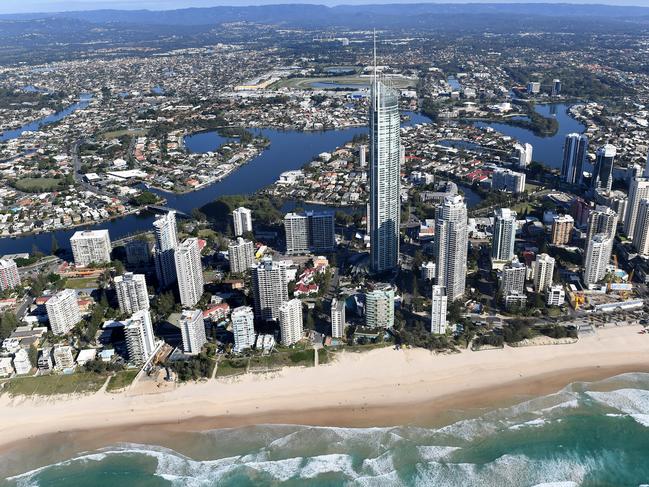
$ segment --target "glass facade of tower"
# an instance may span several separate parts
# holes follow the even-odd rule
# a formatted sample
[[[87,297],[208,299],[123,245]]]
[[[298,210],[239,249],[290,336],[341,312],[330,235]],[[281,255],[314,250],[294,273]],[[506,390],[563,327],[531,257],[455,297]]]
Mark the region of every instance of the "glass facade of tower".
[[[383,80],[379,79],[373,82],[371,98],[370,115],[370,234],[371,241],[370,266],[372,272],[379,273],[397,268],[399,251],[400,199],[400,122],[398,104],[398,93]]]

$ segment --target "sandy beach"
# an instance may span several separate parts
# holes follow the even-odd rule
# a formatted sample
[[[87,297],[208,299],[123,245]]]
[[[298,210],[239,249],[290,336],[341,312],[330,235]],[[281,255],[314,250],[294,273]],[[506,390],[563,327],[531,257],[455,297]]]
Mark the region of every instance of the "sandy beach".
[[[385,348],[363,353],[342,353],[334,363],[313,368],[287,368],[272,376],[250,374],[234,379],[182,385],[170,391],[156,394],[108,393],[101,391],[92,395],[69,397],[16,397],[0,396],[0,415],[3,419],[0,450],[5,452],[38,436],[73,432],[95,438],[95,443],[131,440],[137,433],[161,436],[172,431],[197,431],[213,428],[268,423],[286,423],[337,426],[376,426],[433,423],[457,410],[509,404],[522,399],[555,391],[574,381],[598,380],[625,372],[649,372],[649,334],[639,334],[639,325],[598,330],[596,335],[585,337],[571,345],[552,345],[439,355],[420,349],[396,350]]]

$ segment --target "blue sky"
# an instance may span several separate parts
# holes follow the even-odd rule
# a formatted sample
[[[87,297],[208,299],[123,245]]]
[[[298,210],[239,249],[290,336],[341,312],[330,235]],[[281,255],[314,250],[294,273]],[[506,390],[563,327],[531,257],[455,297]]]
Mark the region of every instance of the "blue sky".
[[[416,3],[420,0],[270,0],[0,0],[0,13],[47,12],[96,9],[101,8],[124,9],[144,9],[159,10],[189,7],[205,7],[219,5],[249,5],[291,3],[311,3],[331,5],[342,4],[377,3]],[[441,0],[436,3],[572,3],[577,4],[581,3],[619,5],[649,6],[649,0],[511,0]]]

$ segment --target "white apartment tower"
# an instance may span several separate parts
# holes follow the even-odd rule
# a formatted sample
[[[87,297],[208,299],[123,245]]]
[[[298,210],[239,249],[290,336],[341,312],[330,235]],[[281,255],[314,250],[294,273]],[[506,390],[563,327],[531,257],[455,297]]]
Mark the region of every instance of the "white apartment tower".
[[[390,284],[378,284],[372,291],[367,293],[365,297],[365,309],[366,325],[371,328],[392,328],[394,324],[394,290]]]
[[[255,316],[259,319],[266,321],[275,320],[279,319],[279,307],[286,301],[288,301],[288,281],[286,267],[272,261],[272,259],[266,258],[261,261],[257,266],[252,268],[252,279]]]
[[[588,150],[589,140],[587,136],[576,133],[571,133],[566,135],[563,153],[563,160],[561,172],[562,179],[568,183],[573,184],[581,184],[583,175],[584,163],[588,154]]]
[[[533,147],[530,143],[521,144],[517,143],[514,146],[518,167],[522,169],[526,168],[531,164],[533,156]]]
[[[370,270],[374,273],[380,273],[392,270],[398,266],[400,221],[400,165],[401,145],[400,136],[399,95],[388,80],[378,76],[375,68],[372,83],[369,119],[370,123],[370,166],[369,170],[370,230]]]
[[[284,223],[286,242],[286,253],[290,255],[293,254],[305,254],[309,253],[309,241],[308,218],[305,214],[289,213],[284,216]]]
[[[607,267],[610,261],[612,246],[612,238],[603,233],[596,234],[588,241],[585,254],[584,263],[583,279],[584,283],[588,288],[600,282],[605,277]]]
[[[253,242],[244,239],[240,237],[237,237],[237,241],[229,244],[228,249],[228,253],[231,272],[237,274],[243,273],[252,268],[255,263],[255,250]]]
[[[234,309],[231,314],[232,324],[235,344],[234,349],[236,352],[240,352],[253,346],[255,342],[254,315],[254,312],[252,308],[247,306],[243,306]]]
[[[278,310],[281,335],[281,343],[285,346],[289,346],[297,342],[302,338],[303,330],[302,304],[299,299],[293,299],[283,303]]]
[[[435,285],[432,286],[431,309],[431,333],[436,334],[445,334],[447,329],[447,301],[446,291],[443,286]]]
[[[202,310],[191,310],[183,310],[181,315],[179,324],[180,324],[183,348],[184,353],[192,355],[199,354],[207,341]]]
[[[526,173],[516,172],[509,169],[497,168],[492,175],[492,189],[499,191],[510,192],[516,194],[525,192]]]
[[[338,300],[337,298],[334,298],[331,303],[331,327],[332,329],[331,334],[332,338],[341,338],[344,336],[344,332],[346,323],[345,304],[345,299]]]
[[[612,239],[615,238],[618,220],[618,215],[614,210],[606,206],[598,205],[589,213],[587,227],[587,242],[595,235],[599,233],[604,233]]]
[[[129,272],[121,276],[114,277],[114,283],[120,309],[121,313],[131,314],[137,311],[150,309],[149,298],[145,276],[144,274],[134,274]]]
[[[82,318],[77,300],[77,292],[71,289],[65,289],[58,292],[47,301],[45,305],[50,326],[53,334],[58,335],[66,335],[74,326],[80,322]]]
[[[507,208],[500,208],[495,211],[493,236],[491,257],[495,261],[508,261],[512,260],[514,256],[515,240],[517,228],[517,213]]]
[[[309,211],[303,214],[289,213],[285,215],[284,222],[287,254],[301,254],[321,252],[330,252],[334,250],[335,244],[334,214],[330,212],[313,212]]]
[[[232,212],[234,227],[234,233],[235,237],[241,236],[248,232],[252,232],[252,214],[251,210],[244,207],[240,207],[236,209]]]
[[[91,230],[78,231],[71,237],[70,242],[74,258],[75,265],[82,267],[87,266],[93,263],[108,263],[112,260],[110,256],[112,248],[108,230]]]
[[[200,252],[197,238],[188,238],[181,244],[177,248],[175,252],[175,264],[181,303],[186,307],[193,307],[202,298],[204,283]]]
[[[551,257],[547,254],[543,253],[536,256],[536,260],[532,264],[533,269],[534,287],[535,292],[539,293],[547,291],[545,290],[552,285],[555,262],[555,259]]]
[[[628,197],[627,206],[623,229],[626,236],[632,239],[634,234],[636,221],[641,200],[649,198],[649,177],[642,177],[633,180],[630,185]]]
[[[155,239],[154,256],[157,278],[161,287],[166,288],[176,282],[176,271],[174,255],[176,247],[178,246],[175,211],[171,211],[163,215],[159,216],[153,224]]]
[[[633,244],[638,253],[642,256],[649,256],[649,199],[642,199],[638,209],[633,237]]]
[[[525,280],[527,273],[527,267],[516,259],[514,259],[503,268],[501,276],[501,290],[504,296],[514,293],[524,293]]]
[[[467,262],[468,232],[467,223],[467,210],[462,195],[449,195],[444,198],[443,203],[436,208],[436,222],[434,248],[436,267],[437,284],[445,287],[448,299],[451,303],[461,297],[465,291]]]
[[[14,260],[10,259],[0,259],[0,291],[4,291],[8,289],[12,289],[20,285],[21,281],[17,265]]]
[[[62,370],[73,369],[75,366],[73,354],[73,350],[71,346],[63,345],[56,345],[53,350],[53,356],[56,370]]]
[[[141,310],[133,314],[125,323],[124,330],[129,362],[135,365],[142,365],[147,362],[155,350],[155,342],[150,314],[148,310]]]

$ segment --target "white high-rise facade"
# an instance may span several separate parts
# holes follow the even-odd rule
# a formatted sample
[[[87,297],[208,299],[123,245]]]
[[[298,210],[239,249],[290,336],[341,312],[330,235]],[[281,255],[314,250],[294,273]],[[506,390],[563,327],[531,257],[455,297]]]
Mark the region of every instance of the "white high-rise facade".
[[[245,233],[252,232],[252,214],[251,210],[244,207],[240,207],[236,209],[232,212],[234,227],[234,233],[235,237],[241,236]]]
[[[531,164],[533,156],[533,146],[528,143],[521,144],[517,143],[514,146],[517,162],[518,167],[522,169],[527,168]]]
[[[287,254],[301,254],[321,252],[330,252],[334,250],[335,246],[335,232],[334,228],[335,220],[333,212],[313,212],[309,211],[303,214],[289,213],[285,215],[284,222]]]
[[[248,306],[243,306],[234,309],[230,316],[232,323],[234,339],[235,344],[234,349],[236,352],[240,352],[253,346],[255,342],[254,315],[254,312],[252,308]]]
[[[526,177],[525,173],[513,171],[509,169],[497,168],[492,175],[492,188],[496,191],[510,192],[516,194],[522,193],[525,191]]]
[[[399,250],[400,215],[400,165],[401,143],[400,138],[399,95],[389,82],[378,77],[375,73],[371,89],[370,114],[370,175],[370,270],[376,274],[392,270],[398,266]]]
[[[365,310],[366,326],[373,328],[392,328],[394,324],[394,300],[395,296],[393,287],[388,284],[377,284],[374,289],[366,294],[365,299]]]
[[[507,208],[503,208],[495,210],[493,236],[491,257],[494,261],[509,261],[513,259],[514,255],[515,242],[517,227],[517,213]]]
[[[587,157],[589,140],[587,136],[576,133],[571,133],[566,135],[563,153],[563,160],[561,172],[562,179],[568,183],[575,184],[580,184],[582,181],[584,167],[584,163]]]
[[[536,259],[532,264],[533,269],[534,285],[535,292],[540,293],[545,292],[547,288],[551,286],[553,282],[553,276],[555,263],[555,259],[546,254],[538,254]]]
[[[228,247],[228,253],[231,272],[237,274],[246,272],[248,269],[252,268],[255,262],[255,251],[253,242],[245,240],[239,236],[236,242],[231,243]]]
[[[514,259],[503,268],[501,278],[501,290],[504,297],[513,293],[523,293],[527,271],[525,264],[518,261],[518,259]]]
[[[341,338],[344,336],[344,332],[346,323],[345,302],[345,299],[338,300],[337,298],[334,298],[331,303],[331,325],[332,329],[331,334],[332,338]]]
[[[605,276],[607,267],[610,261],[612,246],[612,241],[611,237],[603,233],[598,233],[588,240],[584,261],[583,281],[586,286],[589,287],[601,281]]]
[[[638,210],[633,237],[633,245],[639,254],[643,256],[649,256],[649,199],[643,199],[640,203]]]
[[[623,231],[628,238],[633,238],[638,211],[640,205],[640,201],[649,197],[649,177],[642,177],[633,180],[630,185],[627,203],[626,215],[624,221]]]
[[[293,299],[283,303],[278,310],[281,335],[281,343],[285,346],[289,346],[297,342],[302,338],[303,332],[302,302],[298,299]]]
[[[95,230],[91,231],[87,230],[75,232],[70,241],[75,263],[75,265],[83,267],[92,264],[110,263],[111,259],[110,256],[112,248],[108,230]]]
[[[176,215],[174,210],[163,215],[159,216],[153,224],[155,239],[154,256],[157,278],[161,287],[166,288],[176,282],[176,271],[174,253],[178,244],[176,224]]]
[[[275,320],[279,319],[279,307],[286,301],[288,301],[288,281],[286,267],[267,258],[261,261],[257,266],[252,268],[252,276],[253,292],[255,316],[259,319],[266,321]]]
[[[438,334],[445,334],[447,329],[447,304],[448,300],[444,286],[435,285],[432,286],[431,309],[431,333]]]
[[[50,326],[53,334],[58,335],[63,335],[68,333],[75,325],[79,323],[82,319],[77,299],[77,292],[71,289],[65,289],[58,292],[47,301],[45,305]]]
[[[293,254],[305,254],[309,253],[309,241],[308,218],[305,214],[287,213],[284,218],[284,224],[286,244],[286,253],[290,255]]]
[[[181,304],[186,307],[193,307],[201,299],[203,292],[204,282],[198,238],[188,238],[181,244],[177,248],[175,252],[175,261],[177,278]]]
[[[17,265],[14,260],[10,259],[0,259],[0,290],[4,291],[8,289],[12,289],[20,285],[21,281]]]
[[[124,330],[129,362],[135,365],[142,365],[147,362],[155,350],[155,343],[151,318],[150,314],[148,310],[142,310],[133,314],[125,323]]]
[[[205,325],[202,311],[197,309],[193,310],[183,310],[181,315],[179,324],[180,324],[183,348],[184,353],[194,355],[199,354],[207,341],[205,329]]]
[[[589,214],[587,228],[587,241],[592,238],[595,234],[604,233],[612,239],[615,238],[618,220],[618,215],[614,210],[606,206],[598,205]]]
[[[448,299],[451,303],[461,297],[465,293],[467,262],[468,236],[467,219],[467,209],[462,196],[458,195],[450,195],[445,197],[443,203],[436,208],[436,222],[434,248],[436,267],[437,284],[445,287]]]
[[[148,310],[150,307],[149,298],[145,276],[144,274],[125,273],[124,275],[115,277],[114,282],[120,310],[123,313],[131,314],[140,310]]]

